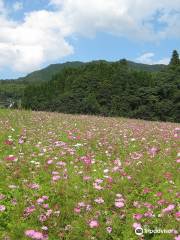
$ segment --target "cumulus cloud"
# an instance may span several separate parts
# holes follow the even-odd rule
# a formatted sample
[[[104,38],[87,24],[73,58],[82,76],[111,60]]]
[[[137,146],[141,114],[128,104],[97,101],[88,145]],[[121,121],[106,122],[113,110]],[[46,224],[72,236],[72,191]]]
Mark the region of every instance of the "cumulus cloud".
[[[5,1],[0,0],[0,67],[9,66],[13,69],[20,72],[28,72],[36,69],[48,62],[54,62],[74,52],[73,46],[68,42],[68,37],[76,36],[78,37],[83,35],[89,37],[93,36],[98,32],[103,32],[141,41],[155,41],[169,37],[180,37],[180,30],[179,26],[180,18],[180,0],[175,0],[171,1],[167,0],[151,0],[147,1],[141,0],[56,0],[49,0],[49,4],[53,6],[53,10],[43,10],[33,11],[29,13],[25,13],[25,17],[21,22],[17,22],[11,19],[6,10],[4,5]],[[151,64],[154,55],[145,55],[141,60]],[[22,7],[17,0],[14,9],[18,10]],[[166,59],[159,61],[168,61]]]
[[[155,54],[152,52],[148,52],[143,54],[142,55],[135,59],[135,61],[146,64],[151,64],[149,65],[156,64],[165,64],[165,65],[169,64],[170,60],[170,58],[165,58],[158,60],[154,60]]]
[[[73,53],[73,48],[65,39],[69,32],[68,27],[66,27],[59,16],[59,14],[43,10],[41,11],[37,11],[27,14],[26,15],[24,21],[20,23],[8,20],[8,19],[0,15],[0,53],[1,57],[0,62],[0,67],[11,66],[12,69],[21,72],[29,72],[34,70],[41,66],[48,61],[51,62],[68,55]]]
[[[175,0],[171,1],[167,0],[151,0],[147,1],[141,0],[109,0],[111,1],[103,0],[50,0],[51,4],[61,11],[61,15],[65,18],[68,24],[71,25],[75,32],[86,35],[94,34],[98,31],[103,31],[115,34],[121,36],[149,41],[167,37],[169,33],[180,36],[178,24],[180,20],[180,0]],[[160,26],[157,32],[157,25],[162,25],[164,26],[161,30]],[[177,30],[176,32],[172,31],[172,27]]]

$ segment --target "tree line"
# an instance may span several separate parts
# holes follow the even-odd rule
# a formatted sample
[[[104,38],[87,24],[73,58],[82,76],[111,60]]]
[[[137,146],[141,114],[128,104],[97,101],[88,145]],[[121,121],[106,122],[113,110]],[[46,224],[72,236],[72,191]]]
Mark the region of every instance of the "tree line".
[[[172,121],[179,122],[180,118],[180,62],[178,53],[175,49],[173,52],[171,60],[168,66],[162,70],[157,72],[150,72],[131,69],[125,59],[117,62],[111,63],[104,61],[95,61],[76,68],[69,67],[64,69],[59,73],[52,77],[50,81],[41,83],[38,85],[29,85],[25,88],[22,102],[22,106],[27,109],[46,111],[54,111],[75,114],[96,114],[106,116],[117,116],[150,120]]]

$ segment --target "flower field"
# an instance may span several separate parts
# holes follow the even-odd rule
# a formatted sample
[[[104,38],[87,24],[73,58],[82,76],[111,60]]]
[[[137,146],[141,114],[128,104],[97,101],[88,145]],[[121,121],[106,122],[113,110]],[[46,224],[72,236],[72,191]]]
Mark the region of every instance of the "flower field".
[[[171,123],[150,122],[118,118],[108,118],[88,116],[69,115],[54,113],[8,110],[0,110],[0,239],[5,240],[35,239],[44,240],[134,240],[138,239],[153,240],[168,240],[172,239],[179,240],[180,236],[178,232],[180,217],[178,206],[178,201],[180,197],[180,182],[179,177],[180,151],[179,147],[180,125]],[[151,230],[138,235],[134,231],[138,228]],[[167,233],[153,233],[155,229],[171,230]]]

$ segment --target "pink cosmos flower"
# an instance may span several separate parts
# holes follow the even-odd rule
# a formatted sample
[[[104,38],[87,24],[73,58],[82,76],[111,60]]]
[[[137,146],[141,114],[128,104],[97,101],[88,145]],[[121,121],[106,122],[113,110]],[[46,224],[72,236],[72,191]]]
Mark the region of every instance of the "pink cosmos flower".
[[[36,210],[34,205],[33,205],[29,207],[27,207],[24,211],[24,216],[28,216]]]
[[[178,221],[180,221],[180,212],[176,212],[175,214],[177,222]]]
[[[47,210],[46,215],[48,218],[52,213],[53,212],[52,209],[48,209],[50,210]]]
[[[32,183],[28,185],[29,188],[34,189],[39,189],[39,185],[40,184]]]
[[[141,203],[137,202],[139,201],[134,201],[133,204],[134,207],[139,208],[141,207]]]
[[[55,171],[54,172],[53,170],[52,175],[59,175],[59,172]]]
[[[42,214],[39,216],[39,221],[42,222],[44,222],[48,219],[46,215]]]
[[[134,219],[139,220],[144,216],[141,214],[134,214],[133,217]]]
[[[156,195],[157,197],[161,197],[162,196],[162,192],[157,192]]]
[[[143,155],[141,153],[133,152],[135,153],[131,153],[130,155],[133,160],[137,160],[141,158]]]
[[[7,208],[3,205],[0,205],[0,212],[4,212],[6,209]]]
[[[87,205],[83,202],[79,202],[78,205],[78,207],[85,207]]]
[[[99,226],[99,224],[97,220],[91,220],[89,223],[90,228],[95,228]]]
[[[174,238],[176,240],[180,240],[180,235],[179,235]]]
[[[93,185],[96,190],[102,190],[104,188],[96,183],[93,184]]]
[[[124,203],[120,201],[116,201],[115,204],[115,205],[117,208],[121,208],[124,207]]]
[[[175,207],[175,205],[174,204],[169,204],[171,205],[167,205],[169,206],[161,211],[164,213],[168,213],[172,211]]]
[[[99,204],[103,204],[104,202],[103,198],[101,197],[98,198],[94,200],[94,201]]]
[[[37,203],[40,204],[41,204],[45,201],[44,200],[43,198],[39,198],[38,200],[37,198]]]
[[[13,144],[13,140],[11,139],[9,139],[5,141],[4,144],[7,145],[12,145]]]
[[[10,155],[6,157],[5,160],[15,162],[19,161],[18,160],[18,158],[13,155]]]
[[[47,161],[48,166],[49,165],[53,163],[53,159],[52,161],[51,159]]]
[[[56,165],[64,167],[65,165],[66,167],[66,163],[62,161],[60,161],[56,163]]]
[[[145,213],[144,212],[144,216],[148,218],[154,217],[153,216],[153,212],[149,211]]]
[[[58,175],[56,175],[52,177],[53,182],[54,181],[58,181],[61,177]]]
[[[155,156],[159,151],[160,150],[156,147],[151,147],[153,148],[150,148],[148,152],[149,152],[149,153],[152,157],[156,157]]]
[[[84,176],[83,179],[84,181],[88,181],[92,178],[89,176]]]
[[[108,177],[107,179],[108,183],[112,183],[113,182],[113,178],[112,177]]]
[[[25,233],[26,236],[32,238],[30,239],[41,240],[47,240],[48,239],[47,235],[44,235],[40,232],[38,232],[34,230],[26,230]]]
[[[5,197],[5,195],[4,194],[0,194],[0,200],[4,199]]]
[[[165,203],[167,202],[163,199],[161,199],[156,202],[160,205],[166,204]]]
[[[100,184],[103,182],[103,179],[97,179],[96,178],[95,183]]]
[[[49,208],[49,204],[43,204],[42,207],[46,209],[48,209]]]
[[[19,144],[23,144],[24,142],[24,141],[23,137],[19,139],[18,142]]]
[[[74,208],[74,212],[76,213],[80,213],[81,211],[81,209],[79,208]]]
[[[109,234],[112,232],[112,227],[107,227],[106,230]]]
[[[134,224],[133,222],[133,227],[134,229],[139,228],[141,228],[141,224],[136,222]]]
[[[148,188],[144,188],[143,193],[146,194],[150,192],[151,190]]]

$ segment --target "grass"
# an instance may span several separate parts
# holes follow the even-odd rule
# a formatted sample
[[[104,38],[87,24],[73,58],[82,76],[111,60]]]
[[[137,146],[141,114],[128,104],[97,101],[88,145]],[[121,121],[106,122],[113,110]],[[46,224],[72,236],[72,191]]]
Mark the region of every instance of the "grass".
[[[108,118],[89,116],[63,115],[65,114],[39,112],[8,110],[0,109],[0,235],[0,239],[7,239],[18,240],[22,239],[77,240],[128,240],[145,239],[160,240],[179,239],[178,232],[179,221],[178,200],[180,196],[179,187],[178,167],[180,160],[178,149],[180,125],[171,123],[150,122],[117,118]],[[172,230],[171,233],[156,234],[147,232],[148,229],[153,230],[159,229],[164,230]],[[140,236],[135,234],[135,227],[140,227],[144,229],[144,234]]]

